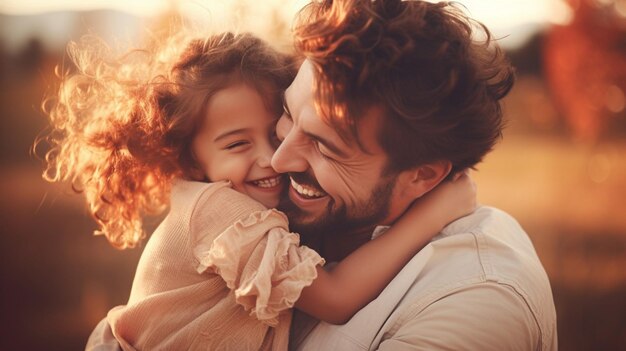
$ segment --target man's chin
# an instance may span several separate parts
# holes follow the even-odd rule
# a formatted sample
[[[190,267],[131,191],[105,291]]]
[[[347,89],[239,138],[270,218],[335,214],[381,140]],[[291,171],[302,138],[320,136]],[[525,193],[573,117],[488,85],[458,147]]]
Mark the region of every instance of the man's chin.
[[[310,243],[312,239],[319,238],[320,236],[333,230],[334,221],[329,220],[332,218],[336,218],[327,208],[325,213],[314,213],[302,210],[287,198],[282,200],[277,208],[286,214],[289,219],[289,223],[290,231],[300,234],[303,243]]]
[[[315,247],[318,242],[324,238],[336,238],[347,235],[355,231],[372,226],[379,216],[375,215],[361,218],[352,218],[348,215],[346,207],[341,207],[332,209],[329,207],[326,212],[319,214],[306,213],[295,207],[283,212],[289,217],[290,231],[295,232],[300,234],[302,243],[311,246]]]
[[[386,179],[374,189],[367,202],[353,206],[349,214],[346,205],[338,205],[331,199],[325,207],[317,209],[313,212],[303,210],[293,203],[291,199],[287,196],[282,197],[278,209],[284,212],[289,219],[290,230],[300,234],[302,242],[308,245],[317,242],[323,237],[334,237],[348,235],[352,232],[372,228],[385,219],[389,213],[390,201],[394,183],[393,179]]]

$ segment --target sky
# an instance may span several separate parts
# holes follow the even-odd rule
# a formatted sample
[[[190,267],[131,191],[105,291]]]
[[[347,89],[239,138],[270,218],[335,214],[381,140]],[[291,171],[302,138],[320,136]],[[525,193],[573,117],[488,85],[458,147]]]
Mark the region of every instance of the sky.
[[[504,38],[502,42],[503,46],[517,46],[521,44],[531,35],[538,30],[552,23],[565,23],[572,14],[563,0],[458,0],[467,10],[472,17],[486,24],[496,36]],[[203,16],[210,12],[213,21],[231,17],[221,15],[233,12],[235,1],[231,0],[53,0],[0,0],[0,13],[12,15],[31,15],[61,11],[82,11],[100,9],[111,9],[142,17],[154,17],[166,10],[173,4],[177,5],[183,14],[191,18]],[[246,0],[239,0],[248,6],[247,10],[254,13],[261,20],[265,19],[264,15],[268,13],[268,9],[279,7],[284,15],[290,18],[309,0],[266,0],[262,1]],[[19,36],[19,31],[29,29],[17,27],[10,29],[13,35]]]

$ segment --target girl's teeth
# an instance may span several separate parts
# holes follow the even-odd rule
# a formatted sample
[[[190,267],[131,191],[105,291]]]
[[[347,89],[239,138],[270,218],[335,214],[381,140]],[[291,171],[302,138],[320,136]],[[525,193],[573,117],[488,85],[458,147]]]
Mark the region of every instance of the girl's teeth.
[[[264,188],[269,188],[277,186],[280,182],[280,177],[275,177],[277,178],[266,179],[252,182],[255,184],[255,185]]]

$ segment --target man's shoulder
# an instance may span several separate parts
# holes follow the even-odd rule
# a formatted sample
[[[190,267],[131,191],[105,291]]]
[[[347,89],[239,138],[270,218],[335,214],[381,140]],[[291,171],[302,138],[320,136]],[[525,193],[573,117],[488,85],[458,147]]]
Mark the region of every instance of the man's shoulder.
[[[416,284],[429,290],[440,289],[445,294],[448,288],[459,286],[460,282],[467,284],[492,283],[507,285],[520,293],[534,299],[535,295],[550,291],[548,277],[528,235],[514,218],[505,212],[491,207],[481,207],[474,213],[449,224],[427,247],[433,252],[416,279]]]
[[[555,328],[555,320],[554,305],[548,278],[529,237],[516,220],[504,211],[489,207],[481,207],[474,213],[450,224],[418,255],[428,253],[429,257],[425,264],[416,271],[414,282],[394,313],[399,321],[407,321],[413,318],[420,318],[420,312],[443,300],[464,301],[458,296],[467,293],[472,299],[489,300],[494,296],[494,287],[498,289],[498,294],[509,294],[511,298],[506,302],[519,305],[510,307],[527,309],[536,321],[543,334],[551,334]]]
[[[545,272],[529,236],[515,219],[504,211],[491,207],[481,207],[472,214],[456,221],[447,226],[440,235],[434,238],[429,245],[433,251],[433,255],[428,264],[431,268],[440,271],[438,275],[442,280],[458,278],[460,274],[468,278],[475,276],[486,281],[520,283],[527,285],[541,281],[548,283]],[[453,272],[457,274],[443,274]]]
[[[528,237],[518,222],[510,215],[504,211],[493,207],[485,206],[481,206],[472,213],[457,220],[451,223],[444,228],[439,236],[436,237],[435,240],[464,233],[479,233],[499,236],[516,237]]]

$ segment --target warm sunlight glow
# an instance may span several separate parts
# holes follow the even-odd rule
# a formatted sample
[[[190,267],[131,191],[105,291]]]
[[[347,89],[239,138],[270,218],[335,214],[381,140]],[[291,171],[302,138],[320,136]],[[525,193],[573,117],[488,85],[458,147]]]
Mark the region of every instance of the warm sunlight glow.
[[[0,4],[0,13],[16,15],[29,15],[49,12],[70,11],[84,11],[106,9],[124,12],[140,17],[154,17],[173,9],[182,14],[185,19],[196,25],[216,28],[233,26],[233,18],[235,24],[261,31],[265,30],[272,15],[271,11],[278,9],[281,15],[289,20],[308,0],[267,0],[263,1],[245,0],[89,0],[82,1],[72,0],[58,0],[54,1],[40,0],[3,0]],[[461,0],[457,2],[465,6],[472,17],[486,24],[497,37],[503,38],[501,44],[505,46],[519,46],[538,30],[552,23],[566,24],[571,17],[571,10],[564,0]],[[236,23],[237,16],[248,18],[247,23]]]
[[[0,12],[8,14],[19,15],[35,14],[58,11],[83,11],[101,9],[113,9],[128,12],[140,16],[154,16],[164,11],[173,0],[134,0],[130,1],[126,0],[87,0],[83,1],[71,0],[57,0],[53,1],[41,0],[3,0],[0,4]]]
[[[227,8],[244,4],[256,9],[280,4],[281,7],[292,8],[299,8],[308,1],[304,0],[278,1],[214,0],[132,0],[87,0],[83,1],[71,0],[57,0],[53,1],[43,0],[3,0],[0,4],[0,13],[13,14],[34,14],[55,11],[78,10],[113,9],[147,17],[157,15],[172,6],[179,6],[211,9],[216,8]],[[566,11],[563,5],[563,0],[462,0],[458,2],[466,6],[475,17],[485,22],[490,26],[499,27],[514,26],[525,23],[533,23],[559,20],[565,14],[556,12]]]
[[[572,9],[566,4],[566,0],[460,0],[459,3],[466,7],[468,12],[471,16],[487,25],[496,37],[502,38],[501,45],[508,47],[515,47],[523,44],[538,29],[542,29],[551,24],[564,24],[570,22],[572,15]]]

